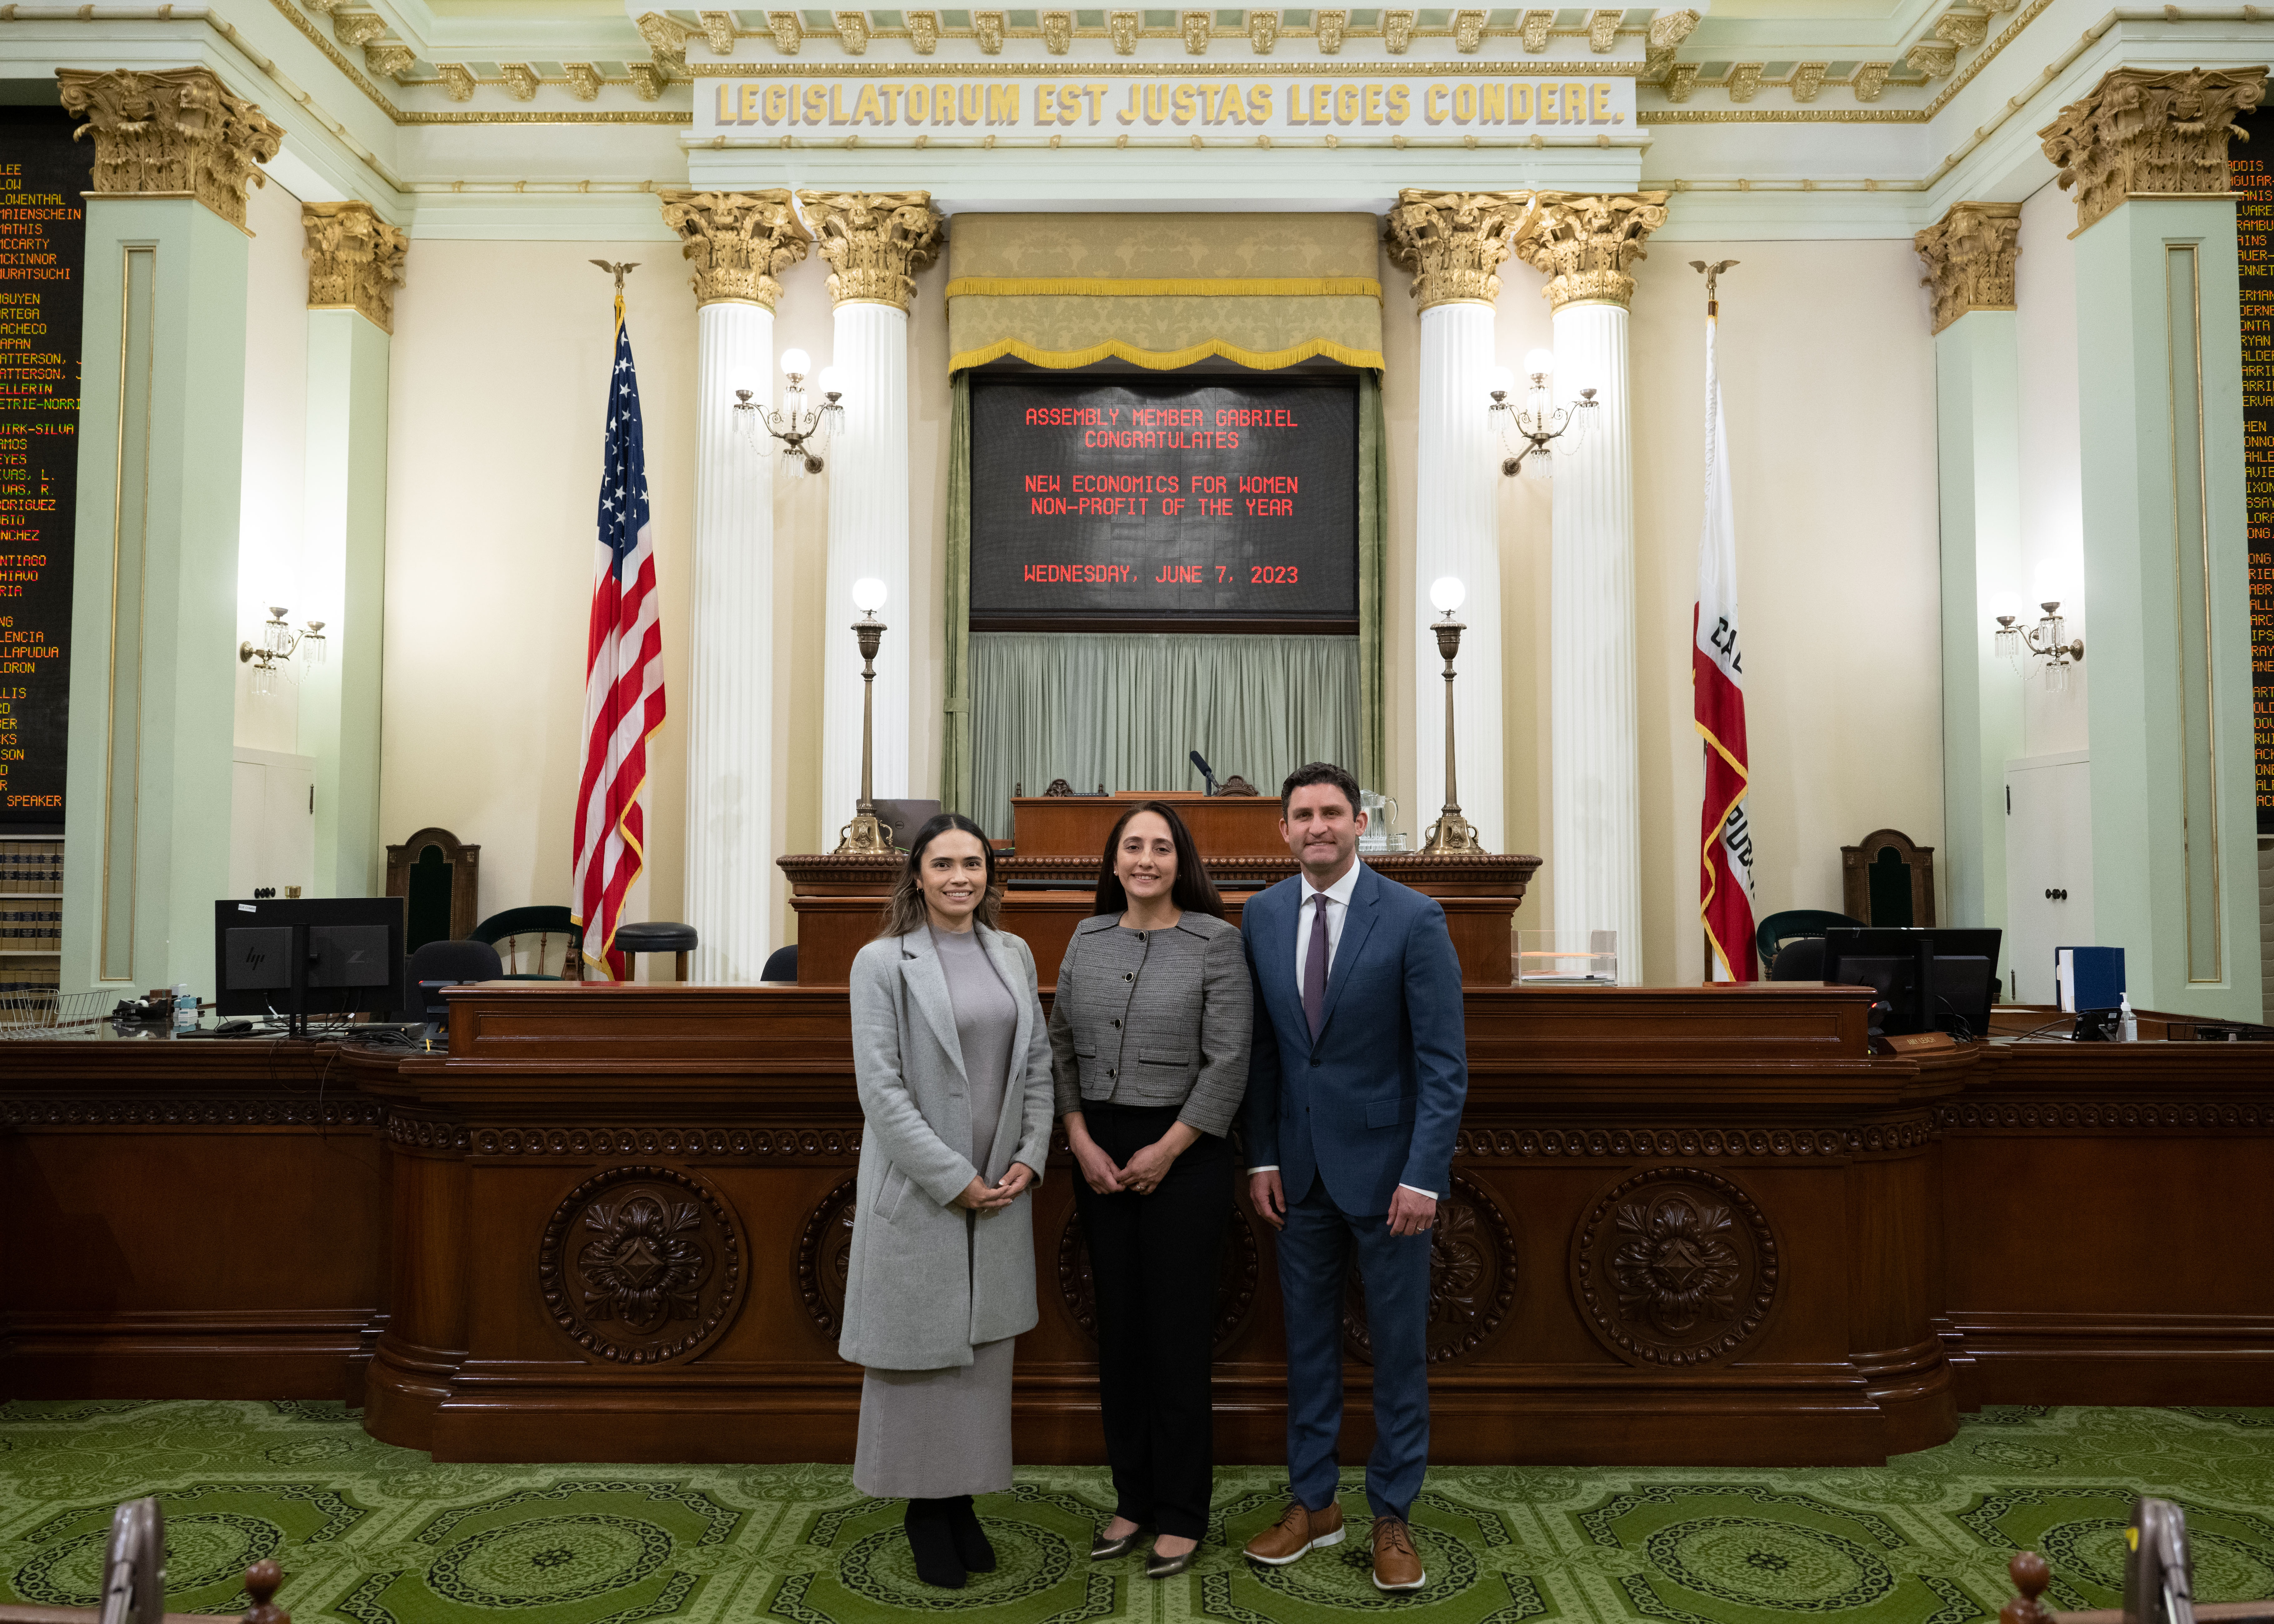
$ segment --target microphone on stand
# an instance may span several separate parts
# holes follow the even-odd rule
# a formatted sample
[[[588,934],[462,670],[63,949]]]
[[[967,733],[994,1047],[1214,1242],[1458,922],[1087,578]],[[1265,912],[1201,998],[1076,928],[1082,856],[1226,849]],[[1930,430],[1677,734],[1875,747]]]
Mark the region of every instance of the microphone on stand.
[[[1203,777],[1207,794],[1213,795],[1216,792],[1216,781],[1210,767],[1196,748],[1189,752],[1189,760]]]

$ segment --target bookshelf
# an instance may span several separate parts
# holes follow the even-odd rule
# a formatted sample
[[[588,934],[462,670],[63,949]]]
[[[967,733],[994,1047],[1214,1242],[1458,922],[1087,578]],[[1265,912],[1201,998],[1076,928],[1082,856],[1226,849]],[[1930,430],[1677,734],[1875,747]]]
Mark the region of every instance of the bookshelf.
[[[59,836],[0,836],[0,1025],[28,1020],[43,1011],[59,988],[64,839]]]

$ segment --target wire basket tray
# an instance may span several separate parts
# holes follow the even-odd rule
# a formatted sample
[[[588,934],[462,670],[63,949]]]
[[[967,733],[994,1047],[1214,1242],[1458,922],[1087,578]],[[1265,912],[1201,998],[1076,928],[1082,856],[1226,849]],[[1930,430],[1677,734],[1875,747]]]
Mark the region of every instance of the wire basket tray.
[[[50,1041],[92,1038],[103,1027],[117,1000],[115,993],[103,991],[64,992],[46,989],[16,989],[0,992],[0,1041]]]

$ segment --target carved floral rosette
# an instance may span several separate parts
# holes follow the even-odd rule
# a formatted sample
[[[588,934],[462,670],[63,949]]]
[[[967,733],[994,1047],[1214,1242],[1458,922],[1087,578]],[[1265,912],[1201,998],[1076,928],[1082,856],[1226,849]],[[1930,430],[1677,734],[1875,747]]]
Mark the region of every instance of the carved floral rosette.
[[[1456,1173],[1451,1188],[1441,1200],[1431,1237],[1428,1306],[1425,1346],[1431,1365],[1458,1359],[1485,1344],[1500,1328],[1514,1303],[1517,1280],[1517,1247],[1506,1216],[1484,1187]],[[1346,1283],[1343,1325],[1344,1346],[1352,1355],[1372,1363],[1363,1282],[1354,1267]]]
[[[1721,1363],[1752,1341],[1780,1302],[1781,1261],[1779,1244],[1759,1206],[1743,1188],[1725,1176],[1697,1166],[1660,1166],[1620,1177],[1593,1204],[1574,1233],[1570,1259],[1571,1289],[1584,1321],[1609,1350],[1633,1366],[1690,1367]]]
[[[1549,278],[1543,291],[1554,310],[1578,302],[1604,302],[1626,307],[1631,300],[1635,282],[1629,267],[1645,257],[1645,238],[1668,218],[1666,192],[1628,194],[1583,195],[1542,192],[1534,199],[1534,210],[1513,245],[1517,256]]]
[[[833,1342],[840,1336],[843,1329],[858,1181],[847,1178],[831,1191],[809,1213],[801,1234],[797,1256],[797,1276],[801,1301],[817,1328]]]
[[[91,192],[102,195],[173,194],[192,196],[230,223],[244,227],[248,184],[266,183],[259,165],[278,155],[282,131],[256,107],[230,93],[209,69],[193,67],[154,71],[57,69],[60,99],[66,110],[87,120],[73,136],[94,132],[96,154]]]
[[[773,310],[782,290],[778,274],[804,259],[812,238],[797,218],[789,192],[785,189],[750,193],[667,192],[661,194],[663,219],[681,238],[683,257],[694,266],[692,282],[698,305],[727,301],[751,303]]]
[[[796,197],[817,233],[819,250],[832,269],[827,283],[834,304],[863,301],[886,303],[906,312],[915,294],[914,274],[932,264],[945,241],[944,217],[930,205],[928,192],[891,193],[800,192]]]
[[[1914,244],[1929,273],[1922,283],[1933,289],[1933,331],[1939,333],[1963,315],[1977,310],[2012,310],[2015,307],[2014,278],[2021,204],[1962,202],[1954,205],[1940,222],[1916,234]]]
[[[304,257],[310,262],[309,309],[353,309],[391,335],[393,289],[403,281],[407,236],[378,218],[369,205],[358,201],[303,204]]]
[[[1245,1327],[1255,1298],[1261,1266],[1261,1252],[1252,1224],[1236,1209],[1221,1254],[1216,1292],[1216,1311],[1211,1343],[1216,1357],[1224,1357]],[[1058,1274],[1061,1296],[1068,1313],[1083,1333],[1095,1341],[1097,1335],[1095,1286],[1086,1237],[1077,1206],[1061,1231],[1058,1256]]]
[[[2227,151],[2236,117],[2258,106],[2263,96],[2268,68],[2157,71],[2121,67],[2106,74],[2088,97],[2062,109],[2053,123],[2038,132],[2045,155],[2059,167],[2059,184],[2076,191],[2079,230],[2090,226],[2134,194],[2225,193],[2230,191]]]
[[[1501,289],[1498,268],[1508,258],[1528,213],[1528,194],[1520,192],[1478,193],[1441,192],[1407,189],[1388,215],[1385,240],[1391,262],[1411,273],[1417,311],[1455,301],[1494,303]]]
[[[722,1200],[703,1180],[659,1165],[614,1167],[579,1184],[560,1203],[541,1235],[537,1278],[546,1312],[562,1331],[593,1357],[621,1364],[649,1365],[681,1357],[700,1349],[732,1320],[742,1296],[744,1248],[739,1225]]]

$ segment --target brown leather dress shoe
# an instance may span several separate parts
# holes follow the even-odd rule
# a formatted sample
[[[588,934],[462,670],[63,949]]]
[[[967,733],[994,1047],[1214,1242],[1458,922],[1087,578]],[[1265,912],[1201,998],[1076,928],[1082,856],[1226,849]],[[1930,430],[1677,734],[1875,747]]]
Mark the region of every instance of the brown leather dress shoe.
[[[1427,1576],[1406,1522],[1390,1516],[1377,1516],[1373,1523],[1374,1583],[1379,1590],[1400,1592],[1418,1590],[1425,1584]]]
[[[1269,1566],[1282,1566],[1293,1562],[1312,1549],[1337,1545],[1344,1538],[1344,1518],[1337,1502],[1313,1512],[1297,1501],[1291,1502],[1279,1522],[1248,1542],[1244,1552],[1249,1559]]]

